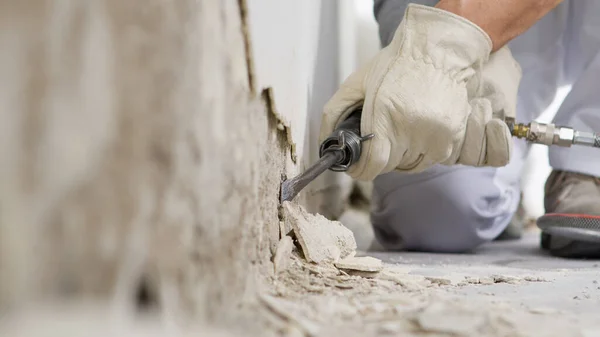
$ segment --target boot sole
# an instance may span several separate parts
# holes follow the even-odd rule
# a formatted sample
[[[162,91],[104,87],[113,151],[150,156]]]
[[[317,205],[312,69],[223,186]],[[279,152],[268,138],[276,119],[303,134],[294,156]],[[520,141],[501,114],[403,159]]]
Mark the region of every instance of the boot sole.
[[[552,235],[568,238],[574,240],[595,243],[600,243],[600,216],[596,216],[579,214],[565,214],[551,213],[540,217],[537,221],[537,225],[542,231]]]
[[[600,244],[596,243],[582,241],[572,240],[571,239],[542,232],[540,243],[541,247],[549,252],[553,256],[564,258],[591,259],[595,259],[600,258]]]

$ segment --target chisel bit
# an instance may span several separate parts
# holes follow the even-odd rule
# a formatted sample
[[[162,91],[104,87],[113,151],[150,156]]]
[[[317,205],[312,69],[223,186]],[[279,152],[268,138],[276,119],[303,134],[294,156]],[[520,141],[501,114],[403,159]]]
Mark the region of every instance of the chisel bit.
[[[348,170],[350,166],[357,162],[360,157],[363,142],[373,137],[373,134],[362,137],[360,131],[360,122],[362,110],[363,109],[359,108],[350,114],[348,118],[341,123],[328,138],[324,140],[320,147],[320,159],[313,165],[303,173],[291,179],[286,180],[281,184],[280,199],[281,203],[292,200],[298,193],[312,181],[328,169],[333,171],[340,172]]]

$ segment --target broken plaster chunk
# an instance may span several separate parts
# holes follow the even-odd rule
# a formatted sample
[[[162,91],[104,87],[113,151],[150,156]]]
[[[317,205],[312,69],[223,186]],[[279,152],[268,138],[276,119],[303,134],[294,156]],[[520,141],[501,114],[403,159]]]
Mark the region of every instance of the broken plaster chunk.
[[[286,236],[285,229],[285,225],[283,221],[279,221],[279,234],[280,239],[282,239]]]
[[[291,262],[291,254],[294,246],[292,238],[288,236],[284,236],[279,242],[277,246],[273,261],[275,272],[276,273],[282,272],[290,266]]]
[[[337,221],[331,221],[319,214],[310,214],[301,206],[287,201],[283,203],[283,210],[284,220],[291,226],[302,249],[305,258],[310,262],[318,263],[327,262],[336,262],[343,258],[348,257],[356,251],[357,246],[352,232]]]
[[[435,277],[427,277],[425,278],[433,284],[434,284],[442,286],[443,285],[451,285],[452,283],[452,281],[448,279]]]
[[[369,272],[378,272],[383,270],[383,264],[381,260],[371,257],[357,257],[351,256],[343,259],[339,261],[334,264],[337,268],[341,269],[358,271]]]
[[[479,284],[488,285],[494,284],[494,279],[493,279],[489,277],[483,277],[479,278]]]
[[[472,284],[477,284],[479,283],[479,279],[477,278],[469,277],[465,277],[465,282]]]
[[[377,277],[379,273],[380,272],[371,272],[355,270],[346,270],[348,274],[349,275],[354,276],[358,276],[364,278],[373,279]]]
[[[429,282],[423,276],[419,275],[413,275],[406,273],[397,272],[397,271],[390,268],[387,268],[378,274],[378,278],[383,280],[387,280],[395,283],[410,291],[419,291],[424,289],[429,286]]]
[[[516,284],[520,283],[521,280],[519,278],[511,276],[505,275],[492,275],[491,277],[494,281],[494,283],[501,283]]]

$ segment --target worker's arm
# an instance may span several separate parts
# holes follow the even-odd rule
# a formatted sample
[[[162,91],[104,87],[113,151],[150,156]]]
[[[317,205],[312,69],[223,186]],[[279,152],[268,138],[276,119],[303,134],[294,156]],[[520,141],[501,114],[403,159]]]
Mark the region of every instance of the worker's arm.
[[[496,51],[508,42],[528,29],[536,22],[563,1],[561,0],[497,0],[493,1],[487,0],[418,0],[414,1],[404,0],[374,0],[374,13],[379,25],[379,32],[382,44],[387,45],[390,41],[403,16],[405,10],[409,3],[413,3],[440,8],[461,16],[473,22],[483,29],[491,38],[493,45],[492,51]]]
[[[442,0],[437,3],[435,7],[443,9],[466,18],[480,27],[489,35],[493,43],[493,47],[492,51],[496,51],[514,38],[523,33],[554,8],[562,2],[562,0],[498,0],[494,1],[486,0]]]

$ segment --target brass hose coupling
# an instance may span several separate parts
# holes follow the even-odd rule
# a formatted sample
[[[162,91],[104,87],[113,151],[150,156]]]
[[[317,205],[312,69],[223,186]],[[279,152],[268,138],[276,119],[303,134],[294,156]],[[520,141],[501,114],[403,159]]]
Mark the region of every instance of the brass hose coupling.
[[[551,123],[541,123],[534,121],[528,124],[516,123],[514,118],[506,117],[505,121],[512,135],[518,138],[527,140],[528,142],[550,146],[555,145],[563,147],[570,147],[574,144],[583,145],[593,147],[600,147],[600,135],[592,132],[587,132],[577,131],[569,127],[557,126]]]

